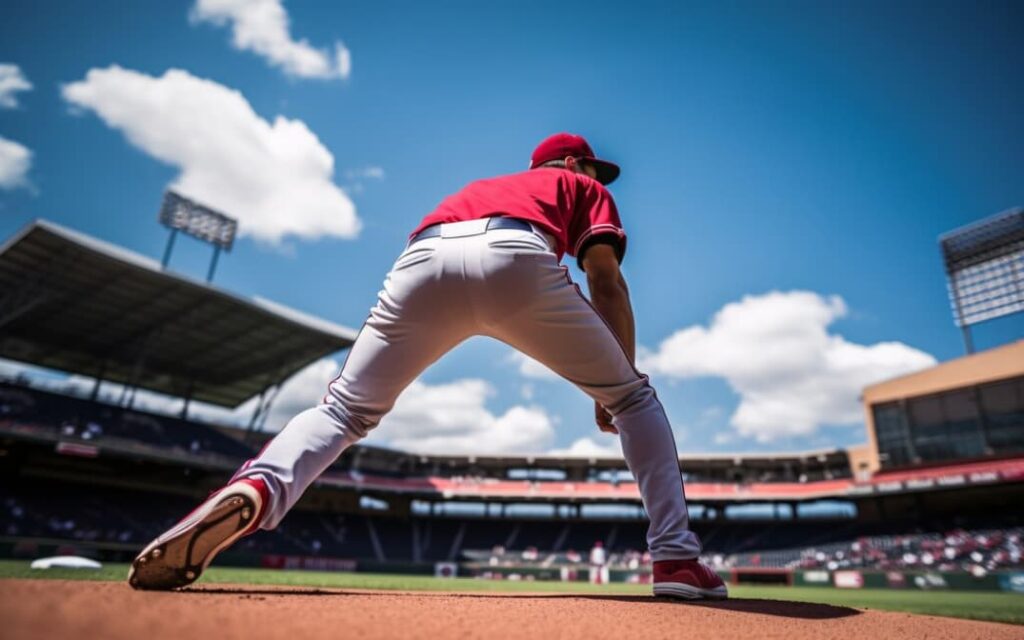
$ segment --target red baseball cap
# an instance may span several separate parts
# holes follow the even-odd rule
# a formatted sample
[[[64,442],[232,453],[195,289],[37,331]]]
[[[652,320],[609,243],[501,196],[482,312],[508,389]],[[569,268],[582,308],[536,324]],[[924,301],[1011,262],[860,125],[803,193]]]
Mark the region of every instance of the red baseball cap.
[[[582,159],[585,163],[594,167],[597,174],[597,180],[602,184],[607,185],[614,181],[620,174],[620,169],[616,164],[596,158],[592,149],[585,139],[581,136],[562,132],[548,137],[537,146],[532,155],[529,168],[533,169],[549,161],[564,159],[567,155]]]

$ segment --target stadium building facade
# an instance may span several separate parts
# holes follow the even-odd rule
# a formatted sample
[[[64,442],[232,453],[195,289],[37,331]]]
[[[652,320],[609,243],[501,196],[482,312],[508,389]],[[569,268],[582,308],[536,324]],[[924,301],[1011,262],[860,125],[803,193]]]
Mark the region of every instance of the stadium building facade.
[[[931,368],[867,387],[862,394],[871,456],[865,461],[871,472],[926,465],[946,464],[955,461],[995,459],[1024,455],[1024,339],[1010,344],[943,363]]]

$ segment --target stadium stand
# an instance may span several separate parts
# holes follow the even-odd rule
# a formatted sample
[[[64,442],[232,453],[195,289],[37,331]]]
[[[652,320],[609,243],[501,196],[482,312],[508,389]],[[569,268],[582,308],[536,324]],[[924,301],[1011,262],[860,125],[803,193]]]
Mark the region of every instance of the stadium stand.
[[[0,556],[31,557],[43,546],[123,561],[193,506],[270,437],[258,429],[277,384],[307,363],[351,344],[354,332],[264,301],[246,299],[162,270],[152,260],[42,221],[24,230],[0,249],[0,357],[119,384],[121,398],[102,397],[95,382],[63,390],[25,377],[0,382]],[[646,526],[637,491],[621,458],[426,455],[358,445],[346,451],[274,532],[261,532],[246,538],[222,558],[225,563],[346,568],[358,567],[430,570],[434,561],[457,561],[489,569],[581,567],[589,564],[588,551],[600,542],[614,568],[643,572],[649,563],[643,545]],[[708,558],[721,568],[812,569],[939,567],[975,572],[1019,567],[1023,523],[1015,508],[1024,496],[1024,457],[1016,453],[944,460],[940,463],[862,468],[852,448],[791,453],[681,456],[694,529],[702,536]],[[260,399],[248,431],[203,423],[188,414],[193,399],[231,408],[254,396]],[[141,410],[133,401],[139,389],[185,399],[175,416]],[[1020,415],[1018,397],[1005,411],[986,414],[1005,421]]]
[[[120,443],[126,445],[147,446],[200,456],[210,454],[222,456],[235,460],[247,458],[252,455],[253,449],[211,427],[195,422],[147,412],[126,409],[112,405],[26,387],[0,382],[0,425],[28,433],[49,434],[71,441],[75,440],[100,444]]]
[[[1024,567],[1024,527],[969,530],[958,529],[946,532],[861,537],[856,540],[782,550],[730,555],[726,557],[716,556],[716,568],[753,567],[833,570],[859,568],[879,570],[902,569],[929,569],[943,571],[963,570],[974,574],[1001,569]]]

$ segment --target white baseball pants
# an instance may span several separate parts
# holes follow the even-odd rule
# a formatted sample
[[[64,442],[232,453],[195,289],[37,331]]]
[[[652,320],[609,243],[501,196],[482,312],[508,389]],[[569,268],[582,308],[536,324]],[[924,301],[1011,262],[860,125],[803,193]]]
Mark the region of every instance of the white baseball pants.
[[[296,416],[236,477],[257,477],[265,481],[271,497],[261,528],[273,529],[314,481],[345,449],[365,436],[391,408],[401,392],[429,365],[470,336],[487,335],[507,343],[571,381],[610,412],[619,431],[625,461],[635,477],[650,520],[648,543],[654,560],[696,558],[702,550],[697,536],[690,530],[676,447],[668,419],[648,380],[631,365],[614,333],[571,281],[566,268],[558,264],[550,239],[542,232],[511,229],[486,229],[486,220],[444,224],[441,236],[413,242],[397,259],[372,310],[349,353],[339,376],[331,383],[321,404]]]

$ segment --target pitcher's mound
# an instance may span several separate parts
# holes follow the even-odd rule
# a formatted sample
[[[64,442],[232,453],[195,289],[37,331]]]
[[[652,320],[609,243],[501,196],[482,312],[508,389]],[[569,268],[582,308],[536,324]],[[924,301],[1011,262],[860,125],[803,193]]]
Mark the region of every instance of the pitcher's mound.
[[[857,610],[826,605],[768,600],[735,600],[703,604],[682,603],[641,596],[406,592],[364,591],[206,585],[175,593],[134,592],[126,584],[49,580],[0,580],[0,612],[5,638],[64,638],[87,637],[133,640],[167,640],[185,638],[212,640],[278,638],[294,640],[397,638],[583,638],[587,640],[635,638],[643,640],[667,639],[722,640],[741,638],[796,640],[827,638],[878,640],[983,638],[994,640],[1022,638],[1022,627],[898,613]]]

